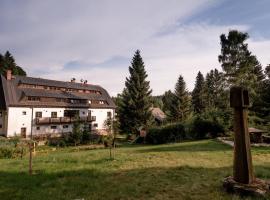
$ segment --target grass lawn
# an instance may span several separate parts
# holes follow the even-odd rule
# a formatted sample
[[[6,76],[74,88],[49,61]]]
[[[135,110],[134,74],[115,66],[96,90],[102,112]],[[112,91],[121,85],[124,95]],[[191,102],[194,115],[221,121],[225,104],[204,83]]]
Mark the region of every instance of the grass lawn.
[[[86,150],[77,151],[73,148],[66,148],[46,153],[39,153],[35,156],[33,166],[36,174],[32,176],[27,175],[28,165],[28,161],[27,157],[21,159],[0,159],[0,199],[25,199],[29,200],[46,199],[104,199],[108,200],[113,199],[151,199],[155,200],[174,199],[205,199],[209,200],[220,199],[241,199],[225,193],[222,188],[222,179],[227,176],[232,174],[232,159],[233,153],[232,148],[213,140],[202,140],[204,141],[189,142],[174,144],[151,146],[127,146],[116,149],[116,160],[113,161],[109,160],[109,149]],[[270,179],[270,149],[262,148],[253,148],[253,161],[255,168],[256,176],[265,179]]]

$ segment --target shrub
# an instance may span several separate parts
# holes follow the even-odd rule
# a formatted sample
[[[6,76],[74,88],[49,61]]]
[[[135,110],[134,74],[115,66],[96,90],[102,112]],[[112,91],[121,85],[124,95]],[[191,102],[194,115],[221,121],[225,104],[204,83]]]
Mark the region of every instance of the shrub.
[[[174,124],[170,124],[165,126],[159,127],[154,127],[149,129],[146,136],[145,140],[147,143],[154,144],[162,144],[172,142],[178,142],[186,138],[185,129],[182,123],[176,123]]]
[[[26,151],[26,147],[21,147],[5,146],[1,146],[0,149],[0,159],[5,158],[14,158],[21,157],[26,154],[27,150]]]
[[[218,122],[207,120],[198,117],[194,119],[194,120],[192,123],[190,133],[191,137],[193,137],[193,139],[203,139],[207,137],[215,138],[216,137],[220,134],[224,134],[224,127],[220,124]]]
[[[14,148],[5,146],[6,147],[0,147],[0,158],[12,158],[13,156],[13,154]]]

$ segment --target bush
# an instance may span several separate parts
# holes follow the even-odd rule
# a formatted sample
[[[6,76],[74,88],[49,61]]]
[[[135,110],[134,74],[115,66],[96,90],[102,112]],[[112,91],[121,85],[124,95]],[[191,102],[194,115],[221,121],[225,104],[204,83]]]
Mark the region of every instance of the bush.
[[[6,147],[0,147],[0,158],[12,158],[13,156],[13,154],[14,148],[9,147],[5,146]]]
[[[26,154],[27,150],[26,151],[26,147],[15,147],[17,148],[10,146],[1,146],[0,149],[0,159],[5,158],[15,158],[20,157]]]
[[[147,143],[154,144],[162,144],[172,142],[178,142],[186,138],[185,129],[183,125],[184,124],[178,123],[174,124],[172,124],[160,127],[154,127],[149,129],[146,136],[145,140]]]
[[[203,139],[207,137],[215,138],[216,137],[220,134],[224,134],[224,127],[220,124],[218,122],[214,122],[212,121],[199,118],[195,118],[195,119],[192,123],[191,127],[190,134],[193,139]]]

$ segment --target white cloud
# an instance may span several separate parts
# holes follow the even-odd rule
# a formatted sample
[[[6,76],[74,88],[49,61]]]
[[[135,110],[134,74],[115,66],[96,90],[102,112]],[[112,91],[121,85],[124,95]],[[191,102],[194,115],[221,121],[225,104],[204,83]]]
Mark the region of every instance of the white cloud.
[[[88,79],[90,83],[99,84],[105,87],[113,95],[123,90],[125,78],[128,74],[129,61],[125,59],[121,62],[111,62],[111,67],[108,61],[115,57],[132,58],[135,49],[141,49],[144,60],[154,94],[162,94],[165,90],[173,88],[179,74],[183,74],[189,89],[193,88],[196,73],[200,70],[204,73],[215,67],[220,67],[216,57],[220,53],[219,35],[233,28],[237,28],[241,30],[248,30],[248,26],[216,26],[208,24],[194,24],[182,25],[183,21],[193,14],[216,3],[214,0],[204,0],[200,1],[192,0],[181,1],[177,0],[163,0],[133,1],[121,0],[111,1],[107,0],[93,1],[54,1],[30,1],[16,5],[9,4],[4,6],[0,6],[0,24],[9,24],[0,31],[0,40],[2,51],[9,49],[14,54],[18,64],[27,69],[30,75],[62,80],[68,80],[72,77]],[[259,52],[265,63],[270,59],[264,50],[270,45],[269,43],[251,41],[250,46],[255,53]],[[84,67],[68,70],[63,70],[64,66],[72,61],[76,63],[83,63]],[[106,67],[101,64],[106,62]],[[88,64],[90,69],[85,69]]]

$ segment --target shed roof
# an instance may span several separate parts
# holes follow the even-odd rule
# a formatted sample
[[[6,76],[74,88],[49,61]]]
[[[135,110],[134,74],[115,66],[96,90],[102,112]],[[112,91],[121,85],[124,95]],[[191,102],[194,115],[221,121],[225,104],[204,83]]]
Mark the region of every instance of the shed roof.
[[[157,107],[155,107],[151,109],[152,114],[154,117],[156,119],[160,121],[163,121],[166,117],[165,113],[159,108]]]
[[[248,129],[249,133],[265,133],[268,131],[264,131],[256,128],[251,127],[249,128]]]

